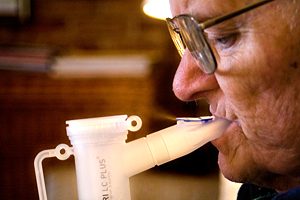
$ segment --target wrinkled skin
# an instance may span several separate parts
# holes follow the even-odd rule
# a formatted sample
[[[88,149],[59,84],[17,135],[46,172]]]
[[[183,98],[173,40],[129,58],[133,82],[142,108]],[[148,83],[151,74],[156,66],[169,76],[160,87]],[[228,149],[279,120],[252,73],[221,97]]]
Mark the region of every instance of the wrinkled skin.
[[[218,163],[222,172],[228,179],[238,182],[250,182],[282,191],[300,185],[300,20],[295,20],[300,18],[300,1],[295,1],[293,5],[287,0],[276,0],[275,1],[221,24],[205,30],[216,57],[218,65],[217,70],[213,75],[206,75],[200,70],[190,52],[186,50],[179,65],[173,81],[173,89],[176,96],[183,101],[196,101],[200,99],[206,99],[210,105],[210,110],[213,115],[231,120],[231,124],[222,137],[212,142],[219,151]],[[180,14],[191,14],[199,21],[224,14],[244,6],[250,1],[240,0],[170,0],[173,17]]]

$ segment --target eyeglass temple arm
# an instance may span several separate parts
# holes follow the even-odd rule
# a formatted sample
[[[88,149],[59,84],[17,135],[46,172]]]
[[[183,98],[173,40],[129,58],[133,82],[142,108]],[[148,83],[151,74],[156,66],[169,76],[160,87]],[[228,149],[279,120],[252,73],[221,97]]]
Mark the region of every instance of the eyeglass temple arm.
[[[203,30],[217,24],[242,14],[248,11],[263,5],[269,2],[275,1],[273,0],[258,0],[260,1],[250,4],[247,6],[239,10],[237,10],[231,13],[218,17],[210,19],[200,24],[200,25]]]

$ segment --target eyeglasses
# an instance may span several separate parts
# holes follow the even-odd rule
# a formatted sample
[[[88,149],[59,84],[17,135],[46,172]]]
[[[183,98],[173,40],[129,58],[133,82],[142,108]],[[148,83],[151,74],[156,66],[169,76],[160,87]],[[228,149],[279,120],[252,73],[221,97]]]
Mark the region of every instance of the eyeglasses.
[[[195,20],[192,16],[185,14],[176,16],[172,19],[168,18],[166,19],[168,28],[172,39],[181,57],[182,56],[186,48],[188,49],[197,62],[200,68],[203,72],[207,74],[211,74],[215,72],[217,65],[215,57],[209,44],[204,33],[204,30],[210,27],[218,24],[232,18],[240,15],[246,12],[270,2],[274,0],[261,0],[251,4],[243,8],[222,16],[210,19],[204,22],[200,23]]]

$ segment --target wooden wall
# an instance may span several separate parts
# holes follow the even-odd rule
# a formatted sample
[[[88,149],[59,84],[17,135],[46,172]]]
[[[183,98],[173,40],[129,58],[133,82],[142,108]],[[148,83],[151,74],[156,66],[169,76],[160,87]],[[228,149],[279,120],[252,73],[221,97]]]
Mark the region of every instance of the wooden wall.
[[[170,44],[171,41],[164,21],[152,19],[144,15],[141,9],[141,4],[142,0],[50,0],[32,0],[32,17],[28,22],[22,25],[13,23],[0,24],[0,43],[15,43],[42,44],[59,47],[63,50],[71,50],[78,49],[85,50],[132,51],[151,50],[160,51]]]

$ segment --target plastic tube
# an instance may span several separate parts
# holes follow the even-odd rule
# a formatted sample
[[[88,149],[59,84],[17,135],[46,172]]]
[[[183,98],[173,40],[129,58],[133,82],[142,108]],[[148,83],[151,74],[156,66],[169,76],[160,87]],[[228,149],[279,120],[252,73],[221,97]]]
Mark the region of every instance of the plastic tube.
[[[206,119],[198,121],[191,118],[180,118],[177,124],[167,128],[148,135],[144,137],[126,144],[123,157],[124,167],[128,177],[132,176],[155,166],[156,165],[160,165],[183,156],[188,154],[209,142],[221,136],[222,134],[229,124],[229,121],[224,119],[215,119],[208,123]]]

